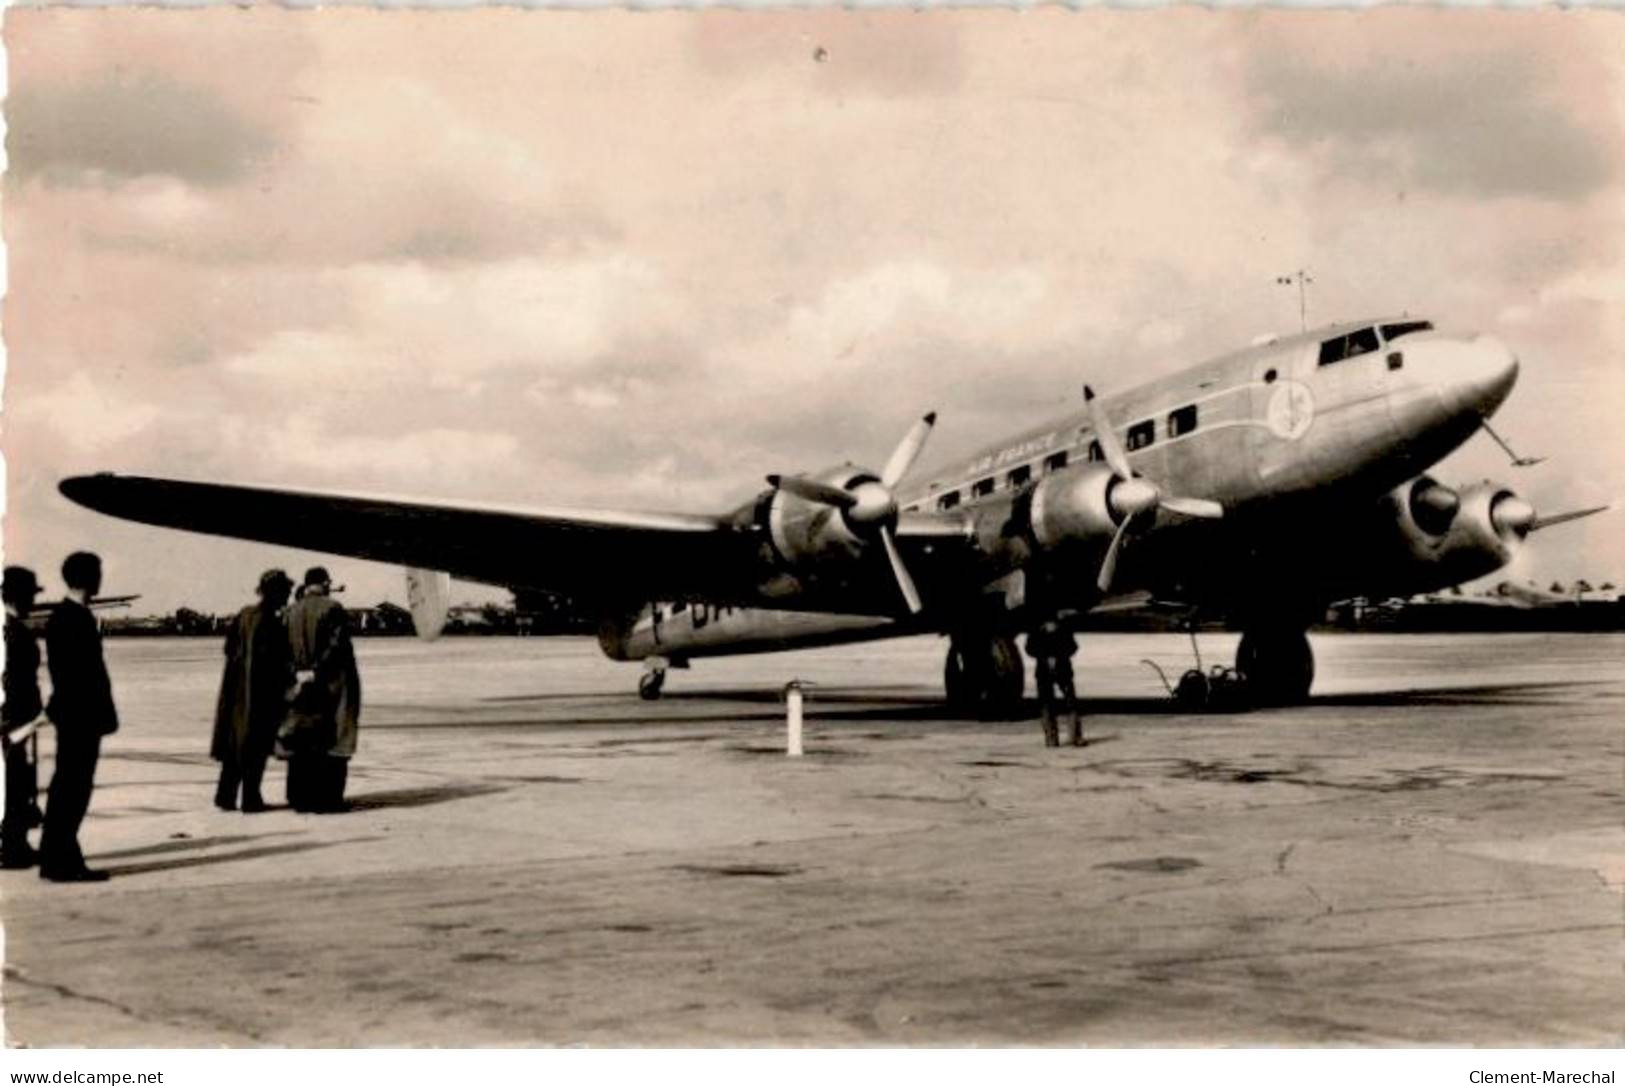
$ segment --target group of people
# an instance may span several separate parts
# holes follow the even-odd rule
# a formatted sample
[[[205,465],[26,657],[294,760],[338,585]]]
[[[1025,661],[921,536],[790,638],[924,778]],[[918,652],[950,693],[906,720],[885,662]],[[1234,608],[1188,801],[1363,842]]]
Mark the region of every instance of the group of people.
[[[257,602],[244,608],[233,620],[225,641],[226,662],[217,705],[210,755],[222,764],[214,801],[221,809],[253,813],[268,810],[260,788],[271,755],[287,761],[287,803],[294,811],[326,813],[344,810],[349,758],[356,752],[361,687],[345,611],[332,596],[332,579],[323,567],[312,567],[297,590],[284,570],[271,569],[260,577]],[[46,663],[51,682],[50,702],[43,701],[39,682],[40,650],[28,620],[42,589],[34,572],[22,566],[6,566],[0,591],[5,607],[5,658],[0,723],[5,779],[4,811],[0,823],[0,867],[17,870],[38,866],[40,878],[58,882],[103,881],[109,874],[88,867],[77,838],[89,806],[103,737],[116,732],[119,722],[92,601],[101,587],[102,565],[95,553],[75,552],[61,565],[66,597],[52,608],[45,624]],[[55,733],[55,767],[42,813],[38,800],[38,734],[47,722]],[[37,849],[29,840],[31,829],[43,825]]]
[[[258,602],[242,608],[228,629],[225,644],[226,662],[217,705],[210,755],[222,764],[214,802],[221,809],[255,813],[267,810],[260,786],[271,754],[287,760],[287,803],[295,812],[332,813],[344,810],[349,760],[356,750],[361,696],[360,681],[344,609],[332,596],[332,579],[324,567],[308,569],[292,603],[295,586],[283,569],[267,570],[257,586]]]
[[[77,837],[89,807],[102,738],[117,731],[118,721],[98,625],[89,605],[102,584],[101,559],[87,551],[69,555],[60,568],[67,595],[52,609],[44,630],[52,689],[49,704],[42,702],[38,676],[41,653],[26,620],[41,590],[34,572],[21,566],[5,567],[0,587],[5,607],[4,703],[0,704],[7,798],[0,826],[0,866],[15,869],[38,865],[41,878],[58,882],[105,881],[107,873],[87,866]],[[42,712],[56,730],[56,763],[42,817],[37,804],[37,732]],[[43,827],[38,850],[31,845],[27,833],[41,820]]]

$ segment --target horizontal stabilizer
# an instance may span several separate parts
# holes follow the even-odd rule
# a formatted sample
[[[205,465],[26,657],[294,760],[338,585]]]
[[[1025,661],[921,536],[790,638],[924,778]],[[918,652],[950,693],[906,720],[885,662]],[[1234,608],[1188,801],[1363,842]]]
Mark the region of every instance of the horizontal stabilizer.
[[[406,567],[405,572],[406,592],[416,635],[423,640],[434,640],[443,631],[449,612],[451,578],[449,574],[420,568]]]

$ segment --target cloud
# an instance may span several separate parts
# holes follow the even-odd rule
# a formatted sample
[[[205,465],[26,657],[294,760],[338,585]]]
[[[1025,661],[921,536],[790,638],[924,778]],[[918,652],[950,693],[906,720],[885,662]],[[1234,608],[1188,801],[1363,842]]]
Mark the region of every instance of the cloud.
[[[115,73],[87,83],[65,86],[30,84],[19,88],[6,103],[10,167],[23,179],[40,176],[52,183],[67,185],[105,184],[148,176],[174,177],[204,186],[223,185],[242,178],[275,149],[268,131],[231,110],[210,90],[184,85],[153,73],[131,74]]]
[[[829,11],[781,12],[767,19],[758,12],[712,11],[697,14],[690,20],[693,54],[702,67],[717,77],[735,81],[753,74],[792,78],[808,90],[819,94],[900,96],[949,93],[964,79],[964,63],[958,30],[951,20],[904,11],[871,12]]]
[[[1077,407],[1082,381],[1117,390],[1298,324],[1297,294],[1273,278],[1310,268],[1309,322],[1407,309],[1504,335],[1525,359],[1525,378],[1505,411],[1516,445],[1571,454],[1561,477],[1623,478],[1625,447],[1606,429],[1619,414],[1618,213],[1605,198],[1621,140],[1600,104],[1621,82],[1618,18],[1559,13],[999,12],[459,12],[432,19],[359,10],[75,11],[17,9],[4,22],[27,147],[4,185],[10,266],[6,448],[19,483],[8,528],[58,540],[102,530],[144,553],[214,554],[223,542],[118,527],[55,503],[54,479],[82,467],[519,502],[716,510],[752,494],[764,473],[882,460],[916,416],[942,412],[921,469]],[[146,127],[195,115],[224,136],[221,148],[180,142],[133,148],[107,117]],[[155,82],[157,93],[120,114],[107,92]],[[74,119],[67,134],[45,130],[45,115]]]
[[[1576,199],[1610,186],[1618,169],[1601,135],[1591,130],[1572,110],[1550,99],[1550,78],[1525,55],[1509,51],[1429,59],[1390,53],[1364,57],[1350,64],[1293,50],[1259,49],[1248,74],[1260,129],[1313,156],[1323,174],[1387,190],[1417,188],[1467,196]]]
[[[280,469],[364,478],[380,476],[414,480],[427,485],[444,484],[501,467],[513,459],[520,445],[515,437],[507,433],[440,428],[398,433],[388,437],[337,433],[317,426],[309,417],[297,416],[266,429],[256,443],[267,471]]]
[[[130,381],[114,376],[112,380],[93,378],[89,373],[79,372],[52,389],[6,404],[7,413],[50,427],[58,441],[80,455],[102,451],[142,434],[161,417],[158,405],[135,398]]]

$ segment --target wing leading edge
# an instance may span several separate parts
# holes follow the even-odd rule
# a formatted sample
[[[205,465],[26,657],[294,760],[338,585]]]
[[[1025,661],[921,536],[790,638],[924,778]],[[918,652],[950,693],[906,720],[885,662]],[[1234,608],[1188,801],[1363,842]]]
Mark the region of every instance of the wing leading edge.
[[[58,487],[68,499],[102,513],[147,524],[447,572],[459,578],[508,587],[526,587],[561,592],[583,599],[632,600],[698,595],[732,596],[743,590],[738,580],[754,552],[754,534],[728,518],[682,514],[488,506],[211,483],[105,473],[67,478]]]

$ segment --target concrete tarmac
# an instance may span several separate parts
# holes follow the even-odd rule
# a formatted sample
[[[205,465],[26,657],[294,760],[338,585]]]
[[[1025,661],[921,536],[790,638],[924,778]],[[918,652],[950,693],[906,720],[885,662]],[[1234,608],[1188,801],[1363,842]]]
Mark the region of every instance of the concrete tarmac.
[[[45,885],[30,872],[0,872],[5,932],[4,1026],[8,1043],[36,1046],[716,1045],[1619,1045],[1625,1022],[1625,836],[1620,815],[1625,779],[1625,637],[1613,635],[1317,636],[1321,678],[1310,706],[1226,716],[1176,712],[1140,657],[1187,666],[1182,636],[1086,636],[1077,664],[1086,699],[1086,748],[1044,750],[1037,723],[946,720],[939,698],[943,643],[933,638],[714,662],[672,673],[661,703],[636,699],[637,668],[605,662],[587,640],[360,641],[365,698],[350,814],[216,812],[207,744],[221,657],[218,642],[180,639],[108,643],[124,728],[107,742],[83,841],[91,862],[115,874],[106,885]],[[805,759],[785,758],[781,683],[811,679]],[[1208,662],[1229,659],[1234,638],[1203,637]],[[280,800],[282,768],[272,766],[267,798]]]

